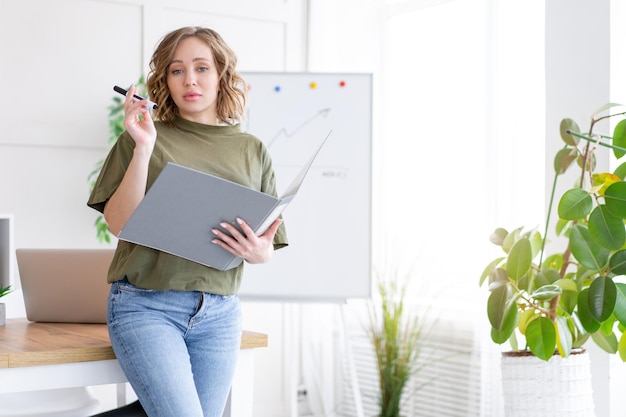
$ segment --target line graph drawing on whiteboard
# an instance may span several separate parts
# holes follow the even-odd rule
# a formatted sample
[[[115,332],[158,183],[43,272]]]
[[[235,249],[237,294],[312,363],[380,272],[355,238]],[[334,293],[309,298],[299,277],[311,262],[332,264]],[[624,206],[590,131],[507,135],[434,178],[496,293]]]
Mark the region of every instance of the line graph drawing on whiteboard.
[[[309,160],[321,147],[320,154],[324,153],[327,144],[321,145],[328,134],[332,129],[327,117],[333,110],[329,108],[325,108],[306,118],[300,119],[304,120],[292,128],[282,127],[265,142],[272,159],[274,168],[278,179],[279,194],[283,192],[283,187],[291,182]],[[320,163],[315,163],[310,170],[308,176],[323,176],[327,178],[341,179],[346,177],[348,170],[347,166],[320,166]],[[334,141],[332,133],[326,143]],[[328,172],[341,173],[341,175],[329,175]],[[318,156],[318,160],[323,160],[323,156]],[[254,119],[251,119],[252,132]],[[324,176],[321,170],[326,173]]]
[[[266,136],[259,136],[264,142],[272,158],[274,168],[276,172],[280,189],[282,185],[289,184],[300,169],[320,147],[325,138],[332,129],[332,108],[327,107],[307,115],[302,116],[298,115],[291,120],[286,120],[286,123],[296,122],[291,126],[284,125]],[[249,111],[247,130],[258,136],[263,134],[260,128],[255,128],[257,119],[268,123],[253,111]],[[344,178],[347,173],[347,166],[334,166],[326,169],[326,171],[342,172],[345,174],[333,178]],[[320,161],[310,169],[310,176],[319,175]],[[327,143],[331,142],[336,139],[331,135]],[[319,160],[323,160],[323,156],[319,156]],[[319,153],[325,153],[324,148]],[[331,146],[327,144],[323,147]]]
[[[318,117],[324,118],[327,116],[331,109],[327,108],[321,110],[310,118],[305,121],[295,128],[293,131],[289,132],[287,128],[281,128],[270,140],[266,142],[268,149],[271,149],[273,144],[283,138],[289,139],[298,133],[301,129],[305,129],[309,124],[314,122]]]

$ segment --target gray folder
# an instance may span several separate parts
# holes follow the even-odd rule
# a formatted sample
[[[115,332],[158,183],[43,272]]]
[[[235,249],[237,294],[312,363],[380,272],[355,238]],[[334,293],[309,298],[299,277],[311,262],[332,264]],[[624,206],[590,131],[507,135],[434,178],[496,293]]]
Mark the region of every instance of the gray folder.
[[[231,223],[239,229],[236,222],[237,217],[245,220],[258,236],[263,234],[272,223],[279,217],[298,191],[315,158],[330,134],[329,133],[281,197],[275,197],[213,175],[168,162],[118,236],[122,240],[152,248],[221,270],[227,270],[238,266],[244,259],[234,256],[211,241],[216,237],[212,232],[213,228],[223,229],[218,225],[223,222]]]

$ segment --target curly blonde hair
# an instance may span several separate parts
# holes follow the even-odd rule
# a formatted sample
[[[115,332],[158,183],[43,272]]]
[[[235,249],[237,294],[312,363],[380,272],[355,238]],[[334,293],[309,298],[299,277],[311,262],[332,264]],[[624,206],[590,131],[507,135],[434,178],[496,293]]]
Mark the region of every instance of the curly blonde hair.
[[[154,118],[163,121],[172,125],[179,111],[170,95],[167,83],[168,70],[177,47],[181,41],[191,37],[195,37],[203,41],[208,45],[212,52],[219,77],[219,92],[217,98],[217,118],[219,123],[234,124],[244,119],[247,99],[247,86],[244,79],[236,70],[237,59],[234,53],[219,34],[212,29],[201,27],[183,27],[169,33],[163,37],[154,52],[149,65],[150,69],[147,81],[147,89],[151,100],[158,103],[159,107],[154,113]]]

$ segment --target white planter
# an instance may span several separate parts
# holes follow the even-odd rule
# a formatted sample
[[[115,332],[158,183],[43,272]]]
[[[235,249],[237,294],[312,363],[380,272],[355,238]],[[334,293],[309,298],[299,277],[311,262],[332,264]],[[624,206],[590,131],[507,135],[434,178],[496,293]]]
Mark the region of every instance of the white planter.
[[[571,353],[569,357],[565,358],[555,355],[548,362],[539,359],[533,355],[522,352],[504,352],[501,359],[503,392],[506,417],[524,417],[539,416],[562,417],[595,417],[591,380],[591,373],[589,357],[584,348]]]
[[[6,323],[6,304],[2,303],[0,303],[0,325],[5,325]]]

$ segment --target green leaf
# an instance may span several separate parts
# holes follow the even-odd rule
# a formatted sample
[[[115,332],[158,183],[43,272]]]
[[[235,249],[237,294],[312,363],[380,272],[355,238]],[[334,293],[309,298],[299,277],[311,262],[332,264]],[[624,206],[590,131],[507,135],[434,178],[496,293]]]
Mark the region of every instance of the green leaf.
[[[539,288],[531,294],[531,298],[532,298],[538,301],[547,301],[552,299],[562,294],[562,289],[558,285],[551,284],[545,285]]]
[[[612,273],[616,275],[626,275],[626,250],[621,250],[614,253],[611,257],[609,261],[609,267]]]
[[[585,281],[589,281],[587,284],[597,275],[597,271],[588,269],[582,265],[579,265],[578,268],[575,273],[575,279],[579,284],[585,282]]]
[[[558,209],[558,214],[560,218],[568,220],[576,220],[585,217],[591,212],[593,205],[593,200],[589,193],[583,189],[575,188],[567,191],[563,194],[559,202]]]
[[[607,264],[609,255],[608,249],[602,247],[593,240],[587,228],[579,224],[575,224],[570,231],[570,246],[572,254],[582,265],[592,270],[600,270]]]
[[[549,268],[543,269],[536,275],[536,285],[539,287],[546,285],[553,284],[560,279],[559,271],[553,268]]]
[[[580,133],[580,128],[574,120],[570,118],[564,118],[560,124],[560,133],[561,137],[566,144],[572,146],[577,146],[578,143],[580,139],[568,133],[568,130],[576,133]]]
[[[595,153],[591,153],[590,155],[587,155],[585,171],[591,171],[595,170],[596,164],[596,158]],[[580,154],[577,159],[577,165],[582,168],[583,167],[584,157],[583,159],[583,154]]]
[[[501,246],[503,245],[504,240],[508,234],[507,230],[503,228],[498,228],[490,235],[489,239],[492,243],[496,245]]]
[[[614,129],[613,136],[613,140],[612,144],[618,147],[626,148],[626,118],[617,123]],[[625,155],[625,152],[613,148],[614,155],[618,159]]]
[[[555,228],[556,234],[557,236],[561,236],[564,232],[568,230],[568,226],[569,226],[571,222],[567,220],[562,219],[558,218]]]
[[[509,277],[506,271],[502,268],[495,268],[489,275],[489,288],[488,286],[489,291],[493,291],[498,287],[505,285],[507,285],[510,281]]]
[[[490,323],[493,328],[501,329],[507,305],[510,298],[510,292],[506,286],[499,286],[490,293],[487,304],[487,312]]]
[[[555,156],[554,163],[554,169],[557,175],[564,174],[567,170],[577,158],[577,152],[576,148],[566,148],[568,147],[560,149]]]
[[[481,275],[480,278],[479,282],[479,286],[482,286],[485,280],[491,273],[495,268],[495,267],[505,258],[501,257],[496,259],[486,266]]]
[[[614,311],[617,295],[617,289],[615,283],[609,278],[605,276],[597,276],[592,282],[589,287],[588,302],[590,313],[595,320],[602,322],[608,319]]]
[[[5,296],[12,292],[13,291],[11,287],[11,285],[9,285],[5,287],[1,287],[0,285],[0,298]]]
[[[597,331],[600,327],[601,323],[595,319],[591,313],[589,305],[589,289],[585,287],[578,295],[578,309],[577,313],[581,324],[585,330],[589,333],[593,333]]]
[[[587,341],[591,336],[591,334],[589,333],[585,333],[574,340],[573,347],[576,348],[580,348],[584,346]]]
[[[559,286],[563,291],[571,291],[576,292],[578,291],[578,287],[576,282],[572,279],[567,278],[563,278],[558,280],[554,282],[554,284]]]
[[[517,339],[516,334],[515,332],[512,332],[508,340],[509,340],[509,343],[513,351],[515,351],[519,350],[518,347],[518,343]]]
[[[528,273],[532,262],[532,249],[531,244],[528,238],[522,238],[514,243],[509,252],[508,260],[506,264],[506,270],[512,280],[518,280]]]
[[[579,316],[576,312],[570,316],[571,321],[569,322],[573,327],[569,328],[571,329],[574,340],[573,341],[573,348],[578,348],[583,346],[587,341],[590,337],[591,334],[585,329],[580,320]]]
[[[597,110],[592,113],[592,118],[594,118],[599,114],[604,112],[614,107],[621,107],[622,105],[623,104],[609,102],[604,104],[597,109]]]
[[[570,355],[572,349],[573,339],[572,334],[569,329],[566,318],[562,316],[557,316],[556,318],[557,346],[559,353],[562,357],[566,357]]]
[[[492,338],[494,342],[500,344],[506,341],[514,330],[517,322],[518,309],[513,295],[507,286],[501,286],[490,293],[487,304],[487,311],[489,320],[492,327]]]
[[[572,279],[567,278],[563,278],[558,280],[553,283],[559,286],[563,291],[559,301],[559,306],[565,311],[569,314],[572,314],[576,307],[578,299],[578,286],[576,282]]]
[[[600,331],[606,335],[610,335],[613,331],[616,322],[617,322],[616,318],[614,314],[611,314],[607,320],[601,323]]]
[[[626,182],[617,182],[612,184],[605,190],[604,197],[607,208],[612,215],[618,217],[622,219],[626,219]],[[622,223],[622,230],[624,226]]]
[[[616,283],[616,297],[614,313],[618,321],[624,326],[626,326],[626,284],[622,283]]]
[[[617,352],[618,348],[618,342],[616,337],[614,333],[611,333],[608,335],[598,331],[592,334],[592,338],[597,345],[604,350],[609,353],[613,354]]]
[[[497,344],[502,344],[506,342],[513,334],[513,332],[509,333],[506,331],[496,329],[492,327],[490,333],[492,341]]]
[[[589,217],[588,229],[590,234],[594,240],[596,242],[605,248],[615,250],[619,249],[623,246],[626,239],[626,231],[623,220],[614,216],[610,213],[605,205],[598,205],[591,213]]]
[[[559,306],[562,310],[571,315],[574,311],[577,305],[578,297],[578,293],[571,291],[564,291],[559,300]]]
[[[502,248],[504,252],[508,254],[511,248],[520,237],[521,232],[522,228],[520,227],[507,234],[504,238],[504,239],[502,243]]]
[[[542,270],[546,271],[546,278],[552,275],[552,272],[548,273],[548,269],[555,270],[558,276],[558,271],[562,268],[563,260],[563,253],[557,253],[546,257],[541,266]]]
[[[536,275],[530,269],[530,273],[521,278],[520,280],[515,282],[517,285],[518,289],[524,291],[528,293],[532,292],[539,286],[544,285],[537,283]]]
[[[540,251],[543,245],[543,240],[541,234],[535,230],[534,230],[530,232],[529,231],[528,236],[527,236],[531,244],[532,256],[533,260],[536,256]]]
[[[623,180],[626,176],[626,162],[622,163],[615,169],[613,173],[618,177]]]
[[[626,362],[626,333],[622,333],[618,343],[618,351],[619,355],[623,362]]]
[[[526,337],[528,345],[533,354],[539,358],[546,361],[550,359],[554,354],[556,346],[556,332],[555,325],[551,320],[546,317],[539,317],[529,323],[526,329]]]
[[[519,316],[518,323],[517,327],[522,335],[525,335],[528,323],[533,320],[540,316],[538,314],[533,308],[528,308],[522,312]]]

